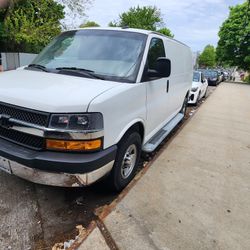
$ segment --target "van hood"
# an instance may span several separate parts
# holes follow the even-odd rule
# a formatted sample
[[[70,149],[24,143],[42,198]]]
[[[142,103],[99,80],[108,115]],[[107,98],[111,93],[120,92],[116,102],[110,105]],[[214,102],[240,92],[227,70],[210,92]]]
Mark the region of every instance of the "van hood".
[[[44,111],[52,113],[67,112],[86,112],[91,101],[97,96],[109,90],[110,89],[120,85],[120,83],[96,79],[92,79],[58,74],[20,69],[21,70],[16,70],[0,73],[0,102],[7,103],[36,110]]]

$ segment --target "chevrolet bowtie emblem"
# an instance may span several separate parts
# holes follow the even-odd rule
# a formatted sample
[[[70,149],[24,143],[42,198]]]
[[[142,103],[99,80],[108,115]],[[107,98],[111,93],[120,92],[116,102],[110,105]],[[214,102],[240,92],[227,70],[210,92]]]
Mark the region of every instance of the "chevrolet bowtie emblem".
[[[0,127],[3,127],[8,129],[12,127],[12,123],[10,121],[10,116],[2,114],[0,114]]]

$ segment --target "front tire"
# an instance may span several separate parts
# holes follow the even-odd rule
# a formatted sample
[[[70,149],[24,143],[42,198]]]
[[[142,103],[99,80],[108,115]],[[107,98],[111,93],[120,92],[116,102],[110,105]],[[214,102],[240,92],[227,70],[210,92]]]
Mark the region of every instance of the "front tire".
[[[142,144],[141,137],[138,132],[134,131],[131,131],[124,135],[123,139],[122,139],[118,145],[118,149],[115,161],[110,177],[110,184],[113,190],[118,191],[120,191],[126,187],[134,177],[138,168],[138,164],[140,157]]]

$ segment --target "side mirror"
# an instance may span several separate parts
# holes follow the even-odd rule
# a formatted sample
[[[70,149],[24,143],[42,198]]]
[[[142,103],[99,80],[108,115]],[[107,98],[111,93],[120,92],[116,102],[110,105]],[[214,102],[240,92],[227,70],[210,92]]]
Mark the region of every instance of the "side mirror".
[[[156,62],[156,70],[148,70],[148,76],[151,77],[169,77],[171,73],[171,61],[168,59],[163,57],[159,57]]]

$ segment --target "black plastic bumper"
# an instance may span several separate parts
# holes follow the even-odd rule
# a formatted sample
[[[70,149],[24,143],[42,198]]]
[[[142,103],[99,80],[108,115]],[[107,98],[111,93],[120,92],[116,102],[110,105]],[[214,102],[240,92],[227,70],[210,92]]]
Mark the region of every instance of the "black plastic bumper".
[[[217,80],[208,80],[208,85],[211,86],[217,86],[218,82]]]
[[[32,150],[16,144],[0,139],[0,156],[19,163],[28,167],[53,172],[59,172],[75,174],[77,173],[81,174],[90,172],[95,170],[107,164],[115,159],[117,148],[117,146],[115,145],[109,148],[98,152],[90,153],[64,153],[60,152],[38,151]]]

